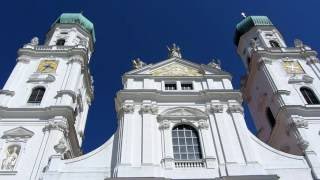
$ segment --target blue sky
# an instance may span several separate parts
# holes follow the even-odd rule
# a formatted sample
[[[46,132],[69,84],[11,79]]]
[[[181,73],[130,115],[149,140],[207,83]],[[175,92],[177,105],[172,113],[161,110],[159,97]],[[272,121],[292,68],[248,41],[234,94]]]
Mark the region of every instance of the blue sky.
[[[301,39],[315,50],[319,51],[320,24],[318,11],[320,4],[319,0],[300,1],[296,0],[288,1],[270,0],[266,1],[244,0],[226,0],[222,1],[206,0],[126,0],[110,0],[106,1],[98,0],[57,0],[53,1],[43,0],[31,0],[25,1],[11,0],[2,2],[1,19],[1,29],[0,58],[2,63],[0,67],[0,85],[3,86],[16,62],[16,51],[25,43],[29,42],[33,36],[38,36],[42,43],[51,25],[62,12],[81,12],[95,24],[97,41],[95,45],[95,51],[90,64],[91,71],[94,77],[95,93],[95,99],[91,107],[88,118],[83,148],[84,152],[91,151],[105,142],[115,131],[117,124],[114,105],[114,98],[117,91],[122,88],[121,75],[127,71],[131,70],[131,60],[138,57],[147,63],[154,63],[166,59],[167,55],[166,46],[176,42],[182,49],[183,57],[197,63],[208,64],[214,57],[222,60],[222,68],[232,74],[234,86],[238,90],[240,77],[244,74],[244,67],[236,53],[235,47],[232,40],[236,24],[243,18],[239,15],[243,10],[248,15],[267,15],[281,32],[289,46],[292,46],[294,38]],[[251,119],[246,111],[247,119]],[[248,122],[249,126],[252,127],[252,123]]]

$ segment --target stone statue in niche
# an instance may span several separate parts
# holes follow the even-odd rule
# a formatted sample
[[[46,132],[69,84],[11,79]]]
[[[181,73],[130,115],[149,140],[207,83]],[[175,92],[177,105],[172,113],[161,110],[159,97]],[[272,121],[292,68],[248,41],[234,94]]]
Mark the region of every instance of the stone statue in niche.
[[[19,145],[10,145],[12,146],[8,146],[6,154],[6,156],[3,160],[2,159],[1,170],[13,170],[14,168],[21,149]]]

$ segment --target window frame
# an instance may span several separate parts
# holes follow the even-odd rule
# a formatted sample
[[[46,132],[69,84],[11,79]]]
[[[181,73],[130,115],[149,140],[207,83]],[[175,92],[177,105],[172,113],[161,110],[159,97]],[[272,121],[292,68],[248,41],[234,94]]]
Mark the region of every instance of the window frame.
[[[180,87],[181,85],[181,90],[184,91],[190,91],[194,90],[194,86],[193,82],[181,82]],[[191,85],[191,89],[183,89],[183,85]]]
[[[167,91],[177,91],[178,89],[178,87],[177,82],[164,82],[164,90]],[[166,85],[167,86],[168,85],[175,85],[175,89],[167,89]]]
[[[28,104],[40,105],[44,97],[46,90],[46,88],[42,86],[38,86],[33,88],[32,89],[27,101]],[[39,99],[41,100],[38,100],[39,92],[41,91],[38,91],[35,98],[34,99],[36,100],[32,100],[31,97],[35,95],[33,94],[36,90],[40,90],[41,89],[43,90],[43,94],[40,96],[43,96]]]
[[[320,103],[319,99],[317,95],[313,89],[305,86],[303,86],[299,88],[299,90],[304,100],[307,105],[320,105]],[[312,94],[305,94],[304,94],[304,92],[307,92]],[[301,91],[304,90],[306,91]],[[311,95],[311,97],[309,96]]]
[[[57,46],[65,46],[66,42],[66,39],[64,38],[61,38],[57,39],[57,40],[55,44]],[[61,44],[60,45],[60,41],[62,41],[63,39],[63,43]]]

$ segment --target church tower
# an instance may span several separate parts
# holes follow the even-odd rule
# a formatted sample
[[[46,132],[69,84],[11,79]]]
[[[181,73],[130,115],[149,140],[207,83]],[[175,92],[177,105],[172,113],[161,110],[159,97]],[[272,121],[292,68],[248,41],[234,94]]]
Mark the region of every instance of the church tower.
[[[10,178],[14,174],[16,179],[40,179],[42,172],[46,171],[46,166],[52,156],[59,156],[64,159],[72,158],[81,155],[81,147],[88,110],[93,97],[93,91],[92,80],[88,65],[92,53],[95,40],[94,28],[92,23],[81,14],[69,13],[64,13],[54,22],[47,35],[44,44],[40,44],[37,37],[33,38],[30,43],[23,46],[18,52],[17,63],[9,78],[0,92],[0,158],[2,179]]]
[[[286,43],[279,31],[266,16],[249,16],[236,25],[235,42],[237,46],[237,51],[242,59],[247,71],[246,75],[242,81],[242,90],[245,99],[248,104],[257,129],[257,136],[263,141],[275,148],[288,153],[298,155],[304,155],[312,168],[315,177],[319,177],[319,160],[320,148],[319,144],[320,114],[320,67],[316,52],[299,40],[294,41],[295,47],[287,47]]]

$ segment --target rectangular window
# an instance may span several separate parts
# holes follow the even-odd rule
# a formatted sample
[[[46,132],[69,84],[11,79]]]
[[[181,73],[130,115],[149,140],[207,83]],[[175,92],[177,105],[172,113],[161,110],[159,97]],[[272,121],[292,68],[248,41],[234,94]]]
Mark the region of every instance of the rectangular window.
[[[165,86],[165,90],[177,90],[177,85],[174,83],[166,83]]]
[[[181,85],[181,89],[184,90],[193,90],[193,86],[192,83],[182,83]]]

